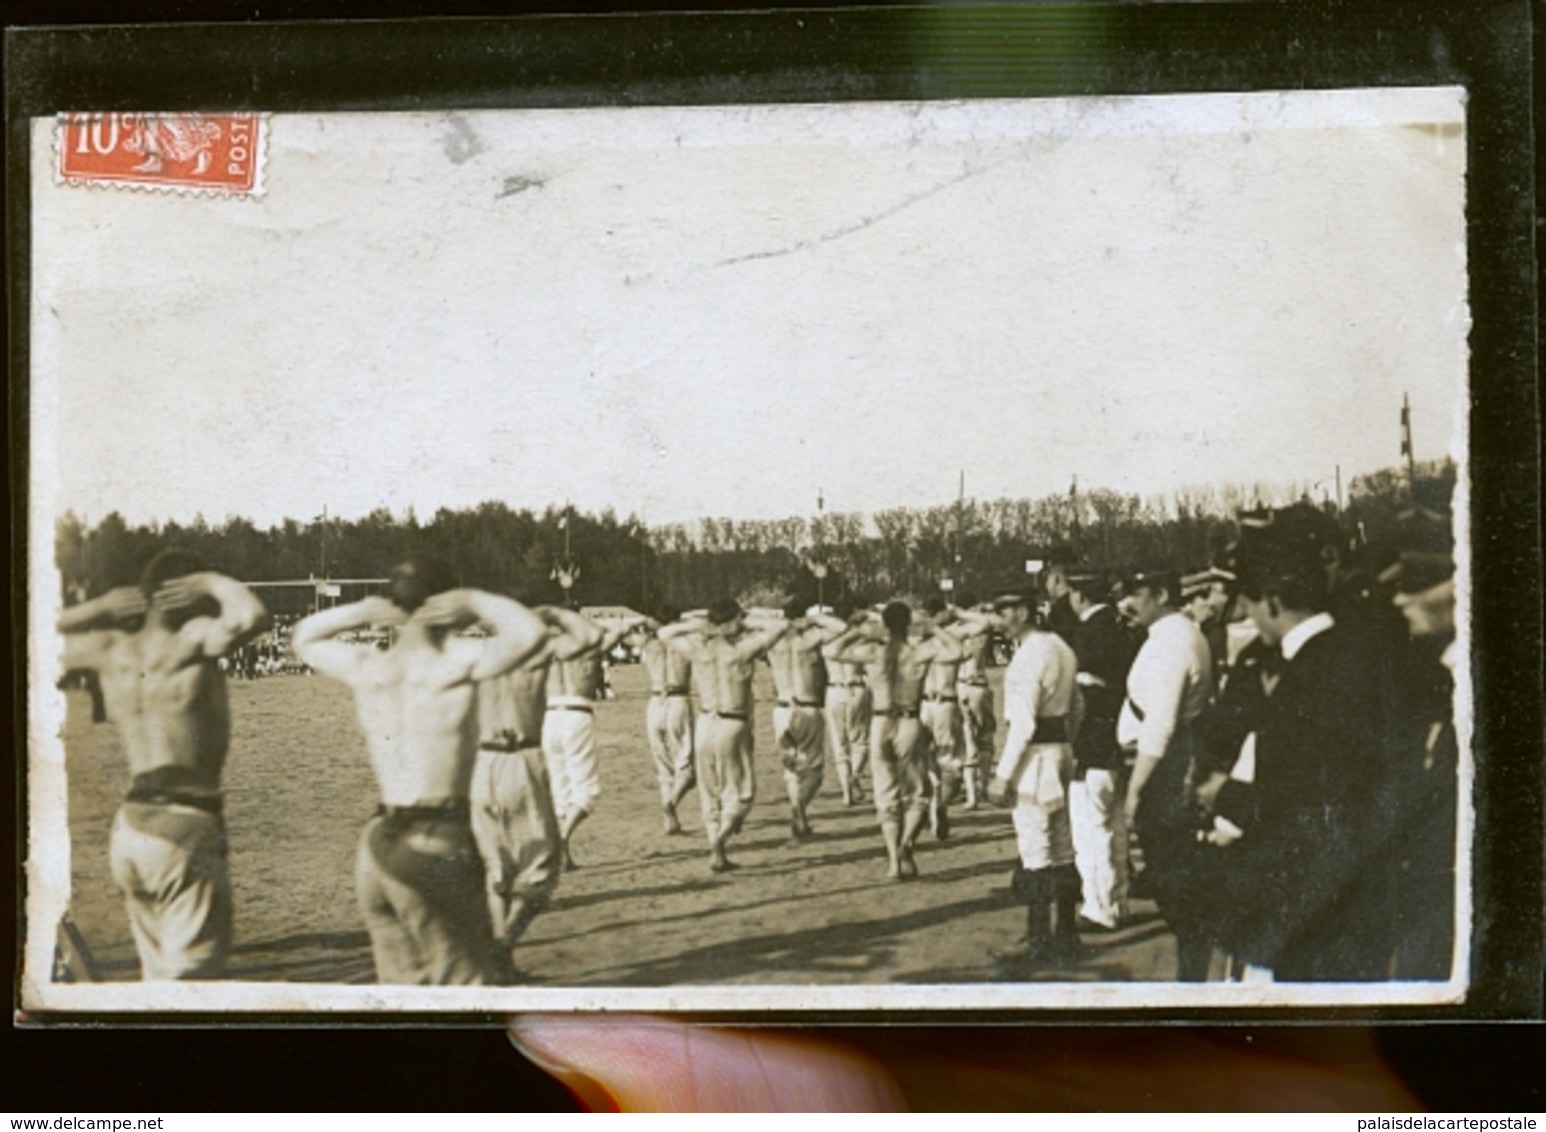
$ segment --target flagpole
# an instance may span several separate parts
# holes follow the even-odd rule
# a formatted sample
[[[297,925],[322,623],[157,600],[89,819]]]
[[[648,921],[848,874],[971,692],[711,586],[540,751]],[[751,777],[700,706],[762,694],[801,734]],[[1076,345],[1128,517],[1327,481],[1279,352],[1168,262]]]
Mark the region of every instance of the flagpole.
[[[958,496],[955,519],[954,574],[954,593],[958,595],[962,587],[962,533],[964,517],[964,468],[959,472]]]
[[[1415,487],[1416,479],[1414,445],[1412,440],[1411,417],[1411,412],[1408,395],[1404,393],[1401,413],[1402,435],[1402,452],[1406,456],[1409,479],[1409,488],[1415,497]]]

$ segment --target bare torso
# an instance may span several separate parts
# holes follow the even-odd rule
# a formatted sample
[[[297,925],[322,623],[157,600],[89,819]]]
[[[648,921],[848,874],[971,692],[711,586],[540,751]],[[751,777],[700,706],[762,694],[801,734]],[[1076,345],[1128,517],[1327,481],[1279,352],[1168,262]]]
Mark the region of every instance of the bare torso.
[[[567,660],[554,660],[548,668],[547,693],[549,700],[561,697],[576,697],[595,701],[600,695],[602,687],[602,656],[595,651],[583,656]]]
[[[747,714],[752,706],[752,682],[755,666],[755,657],[738,656],[734,640],[717,636],[706,639],[703,648],[703,659],[694,671],[700,673],[699,688],[703,688],[706,681],[712,688],[712,708],[707,707],[709,700],[705,696],[705,710],[714,710],[722,713]]]
[[[854,684],[860,683],[865,680],[865,669],[862,664],[839,661],[830,658],[825,661],[828,675],[829,687],[835,687],[846,688]]]
[[[911,641],[902,643],[897,650],[894,671],[888,672],[884,661],[885,645],[876,645],[876,660],[866,665],[867,681],[872,693],[875,714],[882,715],[892,710],[917,711],[929,665],[928,650]]]
[[[807,627],[788,632],[770,648],[767,655],[771,666],[775,689],[779,700],[813,702],[819,704],[825,688],[825,670],[821,653],[822,638]]]
[[[957,680],[963,682],[978,682],[987,680],[990,652],[990,639],[988,634],[984,633],[966,638],[961,644],[967,655],[958,667]]]
[[[226,686],[217,659],[190,654],[186,645],[173,633],[152,625],[137,633],[112,632],[97,671],[108,718],[115,722],[122,737],[130,772],[135,776],[170,765],[192,770],[212,788],[217,788],[230,744],[230,714]]]
[[[651,692],[658,693],[671,689],[685,688],[690,680],[692,667],[690,660],[667,647],[655,637],[651,637],[642,645],[641,660],[647,670]]]
[[[475,706],[476,685],[465,678],[471,662],[457,653],[477,643],[451,638],[443,649],[405,638],[387,652],[376,652],[364,661],[354,687],[357,711],[385,804],[403,806],[467,796],[477,744],[479,716]]]
[[[480,741],[503,744],[522,742],[529,743],[539,742],[546,708],[548,680],[548,662],[524,665],[504,675],[483,681],[478,685],[477,698]]]
[[[923,692],[925,696],[942,696],[955,697],[960,664],[941,660],[934,660],[927,665],[923,679]]]

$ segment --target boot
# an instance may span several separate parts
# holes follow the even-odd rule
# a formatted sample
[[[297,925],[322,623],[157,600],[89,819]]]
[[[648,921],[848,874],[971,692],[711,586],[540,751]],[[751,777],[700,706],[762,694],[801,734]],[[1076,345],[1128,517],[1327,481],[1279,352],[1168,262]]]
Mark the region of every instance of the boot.
[[[1077,910],[1081,894],[1081,881],[1075,866],[1067,865],[1052,869],[1053,907],[1055,911],[1056,925],[1052,949],[1057,962],[1070,965],[1079,959],[1081,947],[1077,924]]]
[[[1022,942],[1013,948],[995,949],[989,952],[997,962],[1019,967],[1028,967],[1047,959],[1051,941],[1051,928],[1052,892],[1051,869],[1027,870],[1017,865],[1011,881],[1012,891],[1027,904],[1027,932]]]

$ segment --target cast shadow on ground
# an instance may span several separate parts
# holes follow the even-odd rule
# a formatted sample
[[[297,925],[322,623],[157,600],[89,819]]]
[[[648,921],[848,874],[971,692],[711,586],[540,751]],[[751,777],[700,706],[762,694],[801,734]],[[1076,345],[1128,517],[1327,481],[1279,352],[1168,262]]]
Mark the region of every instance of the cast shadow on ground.
[[[897,944],[906,934],[993,910],[1001,903],[996,896],[938,905],[882,919],[833,922],[820,927],[760,935],[688,949],[662,959],[603,969],[577,982],[583,985],[649,987],[728,982],[743,980],[776,982],[780,970],[809,971],[812,967],[825,966],[853,974],[884,969]]]
[[[567,899],[559,892],[550,911],[556,914],[586,904],[628,900],[642,896],[674,896],[685,890],[730,893],[740,890],[756,897],[759,879],[775,880],[788,873],[802,871],[814,865],[839,865],[876,857],[875,850],[862,850],[773,867],[748,866],[727,877],[686,881],[651,889],[622,889]],[[764,899],[752,899],[733,904],[721,900],[708,909],[695,909],[668,916],[655,915],[612,919],[607,923],[560,935],[534,935],[532,942],[547,945],[606,932],[623,931],[643,926],[659,927],[676,923],[700,923],[706,914],[742,918],[761,909],[804,900],[805,893],[782,892]],[[941,871],[923,871],[918,881],[909,882],[908,888],[947,884],[1008,873],[1004,862],[988,861]],[[874,880],[822,893],[827,897],[849,893],[857,897],[874,897],[877,887],[890,884],[883,877],[883,857],[877,857]],[[1010,901],[1007,886],[993,886],[989,907],[1007,906]]]

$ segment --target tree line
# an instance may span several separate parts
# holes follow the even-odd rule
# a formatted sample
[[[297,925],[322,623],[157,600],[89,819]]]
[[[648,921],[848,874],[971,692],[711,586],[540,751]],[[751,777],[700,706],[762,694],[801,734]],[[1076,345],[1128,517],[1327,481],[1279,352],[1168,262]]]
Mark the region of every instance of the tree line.
[[[56,558],[66,603],[135,581],[144,562],[165,546],[182,546],[220,570],[248,582],[379,578],[410,548],[439,555],[452,563],[462,584],[512,594],[536,603],[561,600],[557,569],[567,563],[574,575],[571,597],[579,605],[617,604],[651,611],[667,603],[689,608],[724,594],[763,604],[795,591],[831,602],[935,594],[947,578],[955,592],[986,590],[1025,578],[1028,562],[1060,560],[1113,568],[1137,563],[1200,570],[1231,536],[1233,519],[1244,509],[1311,497],[1307,485],[1274,492],[1262,485],[1224,485],[1146,497],[1103,489],[1077,490],[1030,499],[963,500],[951,505],[754,520],[719,517],[653,526],[608,509],[596,514],[567,508],[515,509],[500,501],[438,510],[428,522],[380,508],[358,519],[289,520],[262,530],[243,517],[130,525],[115,511],[91,525],[69,512],[56,525]],[[1393,543],[1413,496],[1407,468],[1388,468],[1353,479],[1340,514],[1350,533],[1377,554]],[[1417,466],[1418,497],[1446,504],[1455,482],[1455,465],[1447,460]],[[265,599],[302,613],[317,601],[314,587],[264,590]],[[1335,510],[1322,485],[1321,504]]]

